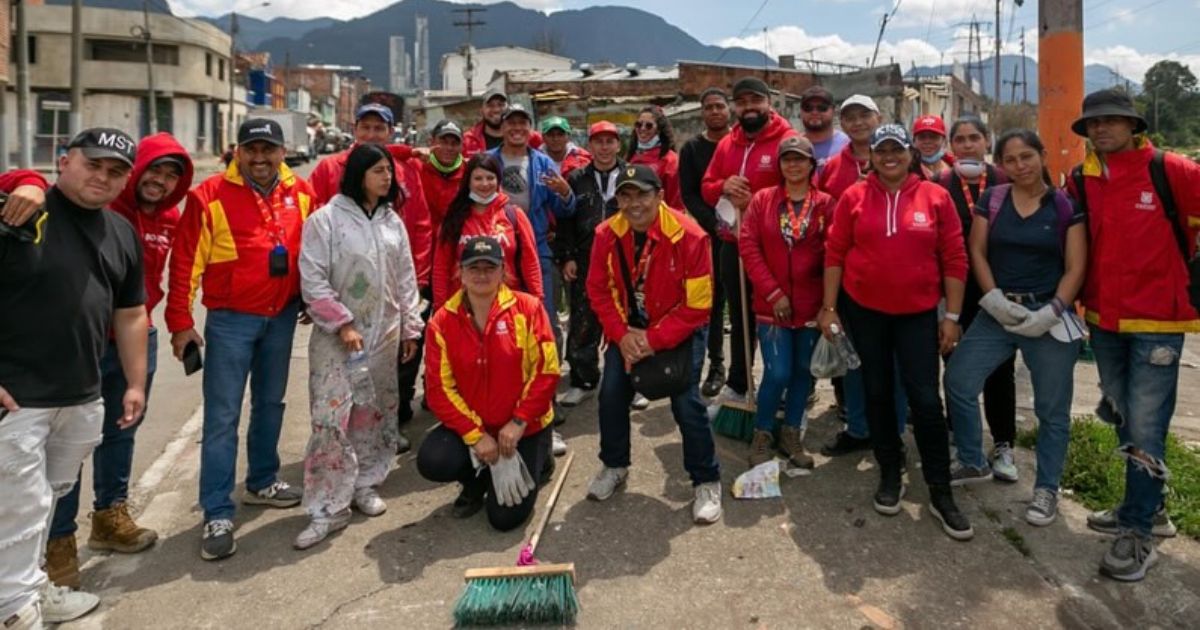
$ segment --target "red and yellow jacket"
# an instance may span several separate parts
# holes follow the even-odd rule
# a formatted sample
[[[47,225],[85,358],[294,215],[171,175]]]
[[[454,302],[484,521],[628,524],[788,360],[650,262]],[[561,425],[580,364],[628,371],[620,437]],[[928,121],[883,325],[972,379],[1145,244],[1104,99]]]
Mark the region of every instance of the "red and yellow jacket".
[[[482,332],[477,329],[463,292],[459,291],[433,315],[426,328],[425,353],[426,395],[431,411],[446,426],[460,435],[467,445],[474,445],[486,433],[494,437],[512,418],[526,421],[525,436],[535,435],[549,425],[553,418],[552,403],[560,376],[556,346],[546,310],[539,298],[501,286]]]
[[[961,222],[949,193],[941,186],[910,174],[897,193],[889,192],[873,172],[864,181],[850,187],[838,201],[826,241],[826,267],[843,267],[843,287],[849,296],[862,306],[889,314],[912,314],[934,309],[943,295],[943,281],[946,276],[965,282],[968,267]]]
[[[423,193],[417,160],[413,157],[411,147],[404,145],[390,144],[385,146],[393,158],[395,165],[395,178],[402,192],[403,202],[395,206],[405,226],[411,246],[414,264],[419,286],[423,288],[429,285],[433,242],[433,234],[430,211]],[[352,147],[343,152],[321,159],[309,177],[314,193],[314,210],[322,207],[340,191],[341,182]]]
[[[168,329],[172,333],[193,328],[192,306],[197,291],[203,288],[203,304],[208,310],[229,309],[254,315],[273,316],[300,294],[298,264],[302,225],[314,207],[312,188],[285,165],[280,166],[279,181],[264,204],[278,213],[282,242],[288,252],[288,274],[284,277],[270,277],[269,256],[277,241],[276,229],[268,224],[258,202],[259,195],[240,174],[235,161],[224,173],[211,176],[189,193],[170,256],[169,287],[165,317]]]
[[[743,261],[746,275],[753,287],[753,310],[758,322],[791,328],[801,328],[817,318],[823,297],[824,250],[826,233],[833,217],[834,200],[829,195],[814,188],[809,191],[809,223],[805,237],[789,246],[783,236],[780,217],[788,217],[786,187],[778,186],[756,192],[742,219],[738,248]],[[793,314],[790,322],[782,323],[775,319],[773,305],[781,297],[788,297]],[[792,205],[798,217],[804,214],[804,202]]]
[[[1187,292],[1189,275],[1174,234],[1151,180],[1149,166],[1155,150],[1148,140],[1139,137],[1136,149],[1109,154],[1102,161],[1090,151],[1082,166],[1090,237],[1088,269],[1081,297],[1088,321],[1104,330],[1122,333],[1200,333],[1200,317],[1190,304]],[[1193,255],[1200,224],[1200,166],[1180,155],[1169,153],[1165,156],[1165,170],[1189,244],[1189,255]],[[1078,198],[1071,181],[1071,193]]]
[[[483,214],[477,214],[471,209],[465,221],[458,242],[451,244],[439,238],[434,255],[432,292],[435,311],[462,287],[460,263],[463,245],[469,238],[477,236],[491,236],[499,241],[504,255],[505,281],[510,288],[529,293],[540,299],[544,294],[540,264],[532,226],[524,211],[512,204],[506,194],[500,193]],[[509,219],[510,215],[517,221],[515,226]]]
[[[646,252],[648,257],[644,283],[645,307],[650,324],[646,334],[652,350],[663,350],[675,347],[708,321],[712,304],[712,271],[711,248],[708,235],[694,220],[664,203],[660,206],[658,216],[647,232]],[[622,212],[597,226],[593,243],[586,286],[588,298],[607,338],[618,343],[628,331],[627,298],[625,285],[616,252],[621,248],[631,273],[636,273],[637,262],[634,258],[633,230]]]

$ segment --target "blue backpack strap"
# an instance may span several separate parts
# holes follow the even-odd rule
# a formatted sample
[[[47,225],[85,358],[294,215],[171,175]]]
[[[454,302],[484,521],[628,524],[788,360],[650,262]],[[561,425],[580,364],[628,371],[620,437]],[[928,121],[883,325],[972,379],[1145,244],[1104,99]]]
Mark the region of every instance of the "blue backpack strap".
[[[999,184],[988,189],[988,218],[989,230],[993,226],[1005,200],[1010,192],[1011,184],[1006,183]]]
[[[1057,225],[1060,247],[1065,254],[1066,239],[1066,235],[1069,228],[1071,219],[1074,217],[1076,212],[1074,203],[1065,190],[1059,189],[1055,189],[1055,203],[1057,214]]]

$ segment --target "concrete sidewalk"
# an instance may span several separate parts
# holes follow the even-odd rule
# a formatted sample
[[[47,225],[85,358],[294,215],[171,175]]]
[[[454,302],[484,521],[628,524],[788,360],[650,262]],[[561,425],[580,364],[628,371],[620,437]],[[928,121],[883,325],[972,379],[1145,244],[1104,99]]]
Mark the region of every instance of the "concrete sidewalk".
[[[1066,500],[1060,519],[1048,528],[1033,528],[1021,518],[1033,484],[1032,452],[1019,452],[1022,480],[1014,485],[988,484],[957,492],[977,532],[974,541],[960,544],[944,536],[926,507],[927,493],[914,460],[910,461],[909,494],[899,517],[880,517],[870,507],[877,476],[870,455],[832,460],[818,456],[813,476],[784,480],[783,499],[739,502],[727,497],[730,484],[745,468],[745,445],[718,438],[726,494],[724,520],[708,528],[691,525],[691,489],[683,470],[678,433],[663,401],[634,416],[634,464],[627,489],[602,504],[585,500],[587,480],[598,469],[595,398],[572,411],[563,431],[578,456],[538,554],[543,561],[575,561],[581,610],[578,623],[583,628],[887,628],[1194,627],[1200,616],[1200,543],[1176,538],[1160,545],[1161,562],[1144,582],[1127,586],[1101,578],[1095,569],[1110,540],[1084,528],[1084,509]],[[105,598],[101,610],[64,628],[362,628],[365,624],[409,628],[446,628],[466,568],[514,565],[524,534],[491,532],[482,514],[464,521],[452,519],[448,507],[458,490],[425,482],[416,473],[412,454],[403,456],[381,490],[390,510],[375,520],[356,515],[350,527],[308,552],[293,551],[291,541],[307,522],[301,509],[279,511],[241,507],[237,516],[238,554],[212,564],[199,560],[200,514],[196,505],[198,442],[185,426],[169,455],[169,470],[145,506],[140,522],[161,532],[159,547],[139,556],[92,557],[84,567],[84,585]],[[284,479],[299,486],[308,430],[306,339],[298,336],[281,451]],[[829,406],[833,393],[824,388],[806,441],[814,451],[839,428]],[[421,412],[410,431],[415,435],[435,421]]]

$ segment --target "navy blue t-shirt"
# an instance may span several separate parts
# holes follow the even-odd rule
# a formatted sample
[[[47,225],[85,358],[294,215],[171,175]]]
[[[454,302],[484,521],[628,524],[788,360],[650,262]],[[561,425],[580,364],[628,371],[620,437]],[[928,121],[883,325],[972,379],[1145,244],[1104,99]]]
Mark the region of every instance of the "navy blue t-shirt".
[[[1047,294],[1055,291],[1065,271],[1063,244],[1060,235],[1059,218],[1054,189],[1050,189],[1042,198],[1040,207],[1026,219],[1017,213],[1010,189],[989,231],[987,257],[996,285],[1004,292]],[[975,213],[985,218],[989,217],[988,207],[994,188],[984,192],[975,208]],[[1077,204],[1072,203],[1074,211],[1067,226],[1083,222],[1086,216]]]

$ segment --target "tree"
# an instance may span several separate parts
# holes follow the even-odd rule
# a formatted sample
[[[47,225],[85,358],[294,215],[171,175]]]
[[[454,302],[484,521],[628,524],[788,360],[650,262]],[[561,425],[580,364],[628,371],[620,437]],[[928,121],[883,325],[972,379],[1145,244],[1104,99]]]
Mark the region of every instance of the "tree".
[[[1142,94],[1137,98],[1139,107],[1146,117],[1151,131],[1159,135],[1171,146],[1190,146],[1200,142],[1200,122],[1196,119],[1200,111],[1200,95],[1197,78],[1187,66],[1175,61],[1163,60],[1153,65],[1144,77]]]

